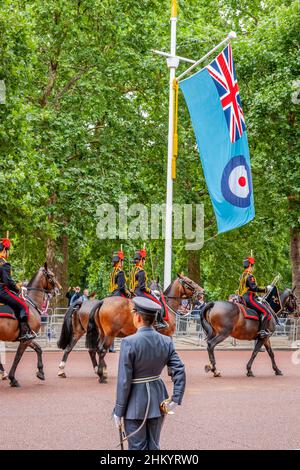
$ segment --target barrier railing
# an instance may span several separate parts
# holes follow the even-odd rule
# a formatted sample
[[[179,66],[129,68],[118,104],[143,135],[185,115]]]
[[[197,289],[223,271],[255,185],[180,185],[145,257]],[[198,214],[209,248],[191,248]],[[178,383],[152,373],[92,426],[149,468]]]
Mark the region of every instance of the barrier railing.
[[[176,341],[185,341],[197,346],[205,340],[206,335],[201,325],[200,319],[197,313],[191,312],[190,314],[183,316],[178,315],[176,318],[176,328],[174,337]],[[48,346],[55,346],[60,334],[65,314],[67,310],[66,308],[55,308],[53,309],[49,309],[49,316],[43,319],[41,330],[38,340],[39,340]],[[292,347],[297,340],[300,345],[300,318],[288,318],[286,319],[280,319],[280,324],[276,326],[276,329],[273,338],[277,338],[276,342],[281,346]],[[84,338],[76,347],[80,349],[84,347]],[[231,339],[231,343],[234,347],[239,344],[238,340]],[[121,342],[117,338],[116,342],[117,346]]]

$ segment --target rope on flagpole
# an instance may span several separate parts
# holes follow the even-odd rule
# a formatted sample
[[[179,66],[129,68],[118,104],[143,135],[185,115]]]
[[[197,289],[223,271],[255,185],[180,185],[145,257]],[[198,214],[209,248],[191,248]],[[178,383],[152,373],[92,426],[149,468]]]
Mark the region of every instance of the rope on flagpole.
[[[172,166],[172,179],[175,180],[176,178],[176,163],[178,155],[178,96],[179,84],[175,77],[173,81],[174,99],[174,108],[173,129],[173,145]]]

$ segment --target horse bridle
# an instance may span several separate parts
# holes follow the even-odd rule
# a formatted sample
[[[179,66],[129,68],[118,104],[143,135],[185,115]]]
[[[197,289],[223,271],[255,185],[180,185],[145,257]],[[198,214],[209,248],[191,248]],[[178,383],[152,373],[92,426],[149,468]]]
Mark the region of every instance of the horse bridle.
[[[26,291],[35,291],[42,292],[47,295],[46,305],[48,306],[51,296],[56,293],[56,288],[54,275],[50,274],[44,267],[42,271],[47,280],[53,284],[53,288],[49,289],[34,287],[28,287],[27,286]],[[36,304],[36,302],[26,293],[24,297],[27,301],[28,300],[31,305],[37,310],[40,315],[43,313]]]

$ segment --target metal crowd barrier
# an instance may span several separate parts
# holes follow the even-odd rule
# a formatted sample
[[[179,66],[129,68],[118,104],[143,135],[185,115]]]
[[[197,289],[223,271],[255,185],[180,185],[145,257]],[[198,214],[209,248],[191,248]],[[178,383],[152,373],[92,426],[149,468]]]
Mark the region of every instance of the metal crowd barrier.
[[[206,335],[200,323],[199,314],[192,312],[187,315],[178,315],[176,318],[176,324],[175,337],[179,340],[193,340],[196,345],[205,340]],[[55,308],[53,309],[49,309],[49,314],[42,323],[41,331],[39,337],[43,345],[54,346],[59,338],[64,318],[67,308]],[[275,334],[272,336],[276,338],[288,347],[297,342],[300,344],[300,318],[288,318],[286,319],[280,319],[280,324],[276,326]],[[84,347],[84,338],[77,347],[81,348]],[[237,341],[232,338],[231,342],[233,346],[237,346]],[[116,344],[119,344],[120,340],[116,339]]]

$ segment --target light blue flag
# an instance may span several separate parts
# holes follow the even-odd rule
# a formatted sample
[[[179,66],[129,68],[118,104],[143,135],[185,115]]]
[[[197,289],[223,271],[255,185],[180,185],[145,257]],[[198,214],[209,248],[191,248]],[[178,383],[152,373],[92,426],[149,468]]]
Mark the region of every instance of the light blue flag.
[[[180,82],[180,87],[184,95],[189,111],[195,133],[205,178],[216,216],[219,234],[241,226],[253,219],[255,214],[249,152],[246,129],[244,119],[232,55],[231,45],[228,45],[209,66],[190,77]]]

